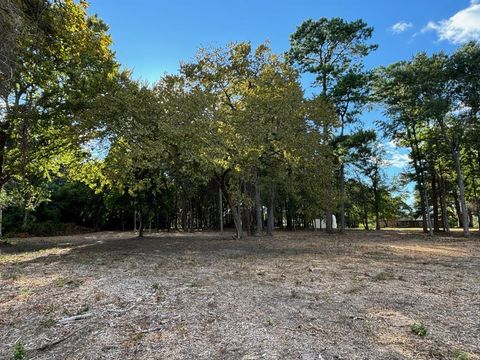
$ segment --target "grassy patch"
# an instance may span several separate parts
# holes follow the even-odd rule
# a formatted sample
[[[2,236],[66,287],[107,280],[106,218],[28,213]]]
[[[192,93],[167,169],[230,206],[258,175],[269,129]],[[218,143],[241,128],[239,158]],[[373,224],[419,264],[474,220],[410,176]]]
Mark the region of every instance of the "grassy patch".
[[[423,323],[415,323],[411,325],[411,331],[416,335],[421,337],[425,337],[426,336],[428,331],[427,326]]]
[[[50,318],[45,318],[45,319],[41,321],[41,325],[46,328],[50,328],[51,327],[55,324],[55,320],[54,319],[49,317]]]
[[[374,281],[386,281],[394,279],[394,275],[389,272],[386,272],[382,271],[374,276]]]
[[[20,297],[25,299],[29,297],[31,293],[30,290],[31,289],[26,288],[22,288],[20,291]]]
[[[61,288],[65,286],[65,279],[62,277],[60,277],[55,280],[55,282],[56,286]]]
[[[7,272],[2,272],[1,277],[2,280],[8,280],[17,281],[20,276],[19,274],[13,271],[9,271]]]
[[[470,358],[468,353],[461,351],[455,351],[453,354],[454,359],[457,360],[469,360]]]
[[[14,347],[12,355],[11,360],[22,360],[26,359],[26,350],[24,346],[21,342],[17,342]]]

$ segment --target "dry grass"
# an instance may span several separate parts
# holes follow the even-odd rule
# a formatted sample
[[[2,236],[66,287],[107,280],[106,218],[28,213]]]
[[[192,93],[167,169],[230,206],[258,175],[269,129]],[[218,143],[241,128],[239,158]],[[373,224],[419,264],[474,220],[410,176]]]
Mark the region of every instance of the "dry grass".
[[[446,237],[426,238],[420,232],[400,231],[365,232],[353,231],[343,235],[326,235],[322,233],[279,233],[273,238],[253,238],[237,241],[213,233],[181,234],[152,234],[140,240],[127,233],[99,233],[82,236],[14,240],[14,245],[2,246],[0,257],[0,359],[9,359],[16,343],[21,342],[26,347],[29,359],[372,359],[450,359],[461,358],[480,359],[480,241]],[[425,324],[427,336],[417,336],[411,329],[412,324]],[[81,318],[76,321],[59,321],[77,315]]]

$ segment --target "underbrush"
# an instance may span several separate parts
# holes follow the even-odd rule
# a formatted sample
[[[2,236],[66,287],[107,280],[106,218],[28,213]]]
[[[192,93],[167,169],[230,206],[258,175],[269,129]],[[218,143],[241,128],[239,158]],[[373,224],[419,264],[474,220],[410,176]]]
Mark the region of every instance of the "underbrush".
[[[5,235],[6,238],[17,237],[26,238],[24,237],[39,236],[49,236],[68,235],[72,235],[91,231],[91,229],[79,226],[75,224],[71,223],[59,223],[51,221],[47,221],[45,222],[32,222],[26,225],[21,227],[17,230],[13,230],[9,232]]]

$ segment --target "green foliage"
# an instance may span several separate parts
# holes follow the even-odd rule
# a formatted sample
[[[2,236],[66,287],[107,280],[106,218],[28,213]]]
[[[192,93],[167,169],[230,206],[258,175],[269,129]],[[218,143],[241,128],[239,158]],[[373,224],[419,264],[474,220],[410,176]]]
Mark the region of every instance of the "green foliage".
[[[335,212],[342,218],[347,212],[349,226],[368,225],[373,215],[379,230],[381,221],[410,213],[397,187],[388,186],[382,168],[387,165],[383,146],[375,132],[355,128],[360,114],[374,99],[384,105],[388,119],[381,124],[386,134],[400,145],[411,148],[411,167],[403,178],[416,181],[421,213],[432,207],[438,210],[440,198],[446,218],[452,211],[447,204],[458,203],[465,222],[468,210],[480,211],[479,136],[480,82],[477,77],[480,55],[478,43],[467,43],[452,54],[418,54],[410,61],[403,61],[372,72],[365,71],[363,61],[377,46],[369,42],[374,31],[362,19],[349,22],[339,18],[308,20],[300,25],[290,39],[291,48],[284,57],[273,53],[266,42],[255,48],[248,42],[233,43],[223,48],[202,48],[192,61],[183,63],[178,74],[166,75],[152,85],[133,80],[129,70],[119,71],[106,24],[96,16],[89,16],[87,2],[68,0],[27,2],[6,0],[0,20],[8,32],[0,48],[4,57],[1,68],[0,89],[3,110],[0,115],[0,208],[5,211],[4,226],[8,232],[51,236],[68,231],[71,223],[92,228],[129,228],[135,214],[140,236],[146,226],[187,228],[213,226],[219,191],[228,208],[223,211],[226,221],[234,224],[239,238],[245,228],[252,232],[255,212],[257,225],[261,230],[266,207],[269,232],[284,214],[289,228]],[[298,71],[314,74],[319,93],[306,100]]]
[[[456,350],[453,354],[454,359],[459,360],[469,360],[470,358],[468,353],[461,351]]]
[[[420,211],[425,214],[429,204],[429,189],[433,198],[440,198],[443,203],[444,217],[448,217],[446,205],[449,201],[457,201],[456,213],[463,224],[465,237],[469,235],[468,222],[468,202],[478,208],[478,181],[477,160],[480,148],[477,140],[479,136],[471,137],[472,133],[478,133],[478,123],[480,98],[478,94],[479,84],[477,77],[471,77],[472,72],[478,71],[478,60],[480,56],[480,46],[476,43],[468,43],[450,55],[443,53],[428,55],[424,53],[417,54],[411,61],[402,61],[377,70],[376,89],[377,98],[385,104],[385,112],[390,118],[382,123],[385,133],[401,145],[410,148],[413,168],[413,178],[418,184]],[[467,182],[465,173],[472,174]],[[440,185],[442,194],[438,195],[438,185]],[[448,224],[448,218],[443,221]],[[473,176],[472,170],[476,172]]]
[[[377,281],[385,281],[394,279],[394,276],[389,272],[380,272],[374,276],[374,280]]]
[[[14,347],[13,352],[11,359],[12,360],[22,360],[26,359],[27,354],[26,350],[24,346],[21,342],[17,342]]]
[[[26,224],[28,225],[20,227],[20,232],[35,236],[44,236],[61,235],[65,234],[66,228],[67,230],[67,225],[63,223],[60,223],[52,221],[48,221],[44,222],[33,222]]]
[[[413,323],[410,328],[413,333],[418,336],[423,337],[427,335],[428,330],[425,324],[423,323]]]
[[[77,2],[72,0],[23,2],[10,0],[7,5],[7,20],[15,24],[15,45],[9,54],[15,61],[8,79],[2,79],[2,106],[0,132],[0,189],[15,200],[15,204],[24,210],[26,221],[30,212],[49,199],[48,182],[54,176],[65,176],[65,166],[83,163],[90,155],[84,146],[97,136],[102,121],[91,112],[99,99],[115,80],[118,69],[113,53],[109,48],[111,41],[105,24],[99,18],[87,15],[87,2]]]
[[[321,18],[316,21],[310,19],[302,23],[297,29],[295,33],[291,35],[291,48],[289,52],[289,58],[300,65],[300,69],[317,75],[316,82],[323,86],[325,92],[338,77],[355,67],[355,60],[366,56],[378,46],[365,43],[371,38],[374,29],[370,27],[362,20],[358,20],[351,22],[347,22],[340,18]]]

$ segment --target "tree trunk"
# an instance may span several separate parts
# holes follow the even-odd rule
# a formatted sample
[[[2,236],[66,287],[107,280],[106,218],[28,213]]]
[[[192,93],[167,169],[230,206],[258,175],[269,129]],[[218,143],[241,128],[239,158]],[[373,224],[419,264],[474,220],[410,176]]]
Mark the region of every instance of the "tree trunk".
[[[374,184],[373,189],[374,192],[375,212],[376,231],[379,231],[381,229],[380,220],[380,195],[379,193],[377,184]]]
[[[448,210],[446,201],[445,186],[444,181],[442,176],[441,175],[439,179],[440,191],[440,199],[441,205],[442,219],[444,231],[447,233],[450,233],[450,229],[448,215]]]
[[[194,231],[194,214],[192,198],[189,198],[189,219],[188,224],[189,228],[189,232],[193,233]]]
[[[423,232],[426,233],[430,230],[427,225],[427,212],[428,206],[425,205],[427,200],[425,196],[424,186],[425,184],[424,180],[423,171],[421,167],[420,152],[418,145],[415,126],[411,128],[407,126],[406,128],[407,136],[409,140],[415,173],[415,177],[417,184],[418,189],[420,196],[420,208],[422,216],[422,220]]]
[[[428,195],[427,195],[425,187],[424,188],[424,193],[425,205],[427,210],[425,216],[426,214],[426,221],[428,228],[428,232],[430,236],[433,236],[433,229],[432,225],[431,220],[429,209]]]
[[[280,204],[280,211],[278,215],[279,217],[278,222],[279,220],[279,228],[282,229],[284,228],[283,220],[283,216],[284,206],[282,201]]]
[[[269,199],[269,202],[267,210],[267,235],[269,236],[273,236],[274,222],[274,194],[275,196],[274,188],[272,187]]]
[[[463,234],[466,238],[470,236],[469,226],[468,211],[465,198],[465,189],[464,182],[463,173],[460,162],[460,154],[458,149],[456,149],[452,152],[454,160],[457,176],[457,181],[459,189],[460,202],[462,215],[463,229]]]
[[[368,215],[367,201],[365,197],[365,195],[363,192],[363,214],[365,230],[367,230],[368,232],[369,228]]]
[[[326,215],[326,231],[330,233],[333,232],[333,221],[332,217],[333,215],[331,210],[327,210]]]
[[[28,222],[29,211],[26,209],[24,209],[24,211],[22,225],[25,228],[27,226]]]
[[[221,188],[219,186],[219,217],[220,231],[223,235],[224,227],[224,221],[223,216],[224,218],[223,209],[223,201]]]
[[[135,208],[134,213],[134,232],[138,231],[137,230],[137,212]]]
[[[286,214],[287,230],[292,231],[293,229],[293,228],[292,207],[291,202],[288,198],[286,201],[285,208]]]
[[[433,218],[433,227],[435,232],[439,232],[440,230],[439,222],[438,209],[438,199],[437,182],[437,178],[435,170],[433,166],[432,167],[432,179],[431,183],[432,189],[432,196]]]
[[[143,213],[142,209],[140,209],[139,214],[139,233],[138,237],[143,237]]]
[[[369,228],[368,213],[366,209],[364,207],[364,220],[365,230],[367,230],[368,232]]]
[[[233,218],[236,231],[235,239],[239,239],[243,238],[243,229],[241,216],[240,205],[238,203],[238,207],[234,204],[228,191],[225,182],[225,178],[228,172],[224,172],[221,176],[216,173],[215,174],[216,179],[218,183],[222,193],[231,211]]]
[[[258,177],[257,170],[255,170],[255,207],[256,225],[256,229],[255,234],[257,235],[261,235],[263,230],[262,208],[261,199],[260,188],[258,182]]]
[[[340,232],[344,232],[346,226],[345,225],[345,177],[344,173],[345,171],[343,161],[340,167],[340,177],[339,181],[340,193]]]
[[[454,204],[455,210],[457,217],[457,226],[462,227],[463,227],[463,222],[460,204],[457,191],[458,190],[454,189],[453,194],[454,200]]]

